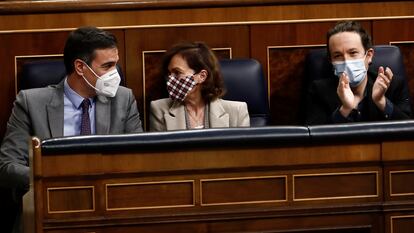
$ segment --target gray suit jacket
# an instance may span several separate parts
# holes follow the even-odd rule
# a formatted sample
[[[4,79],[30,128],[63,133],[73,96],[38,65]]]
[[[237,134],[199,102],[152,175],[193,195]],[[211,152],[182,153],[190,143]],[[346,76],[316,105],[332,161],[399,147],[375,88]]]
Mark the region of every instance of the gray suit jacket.
[[[166,98],[151,102],[150,131],[184,130],[186,129],[185,114],[184,106],[182,103]],[[246,103],[244,102],[221,100],[223,99],[218,99],[211,102],[209,106],[209,112],[210,128],[231,127],[250,127],[250,121]]]
[[[7,124],[7,129],[0,151],[0,187],[22,190],[27,190],[29,183],[28,144],[31,136],[36,136],[42,139],[58,137],[63,136],[63,119],[64,110],[63,106],[64,98],[64,80],[57,85],[41,88],[20,91],[17,95],[11,115]],[[142,132],[142,128],[136,103],[133,93],[130,89],[123,87],[119,87],[116,96],[112,98],[108,98],[100,96],[97,97],[95,114],[96,134],[117,134]]]

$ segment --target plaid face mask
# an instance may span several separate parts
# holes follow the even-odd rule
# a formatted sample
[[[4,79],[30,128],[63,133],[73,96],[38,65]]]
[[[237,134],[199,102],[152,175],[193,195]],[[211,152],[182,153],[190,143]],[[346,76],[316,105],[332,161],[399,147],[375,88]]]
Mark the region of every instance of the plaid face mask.
[[[184,101],[185,98],[190,91],[195,87],[196,83],[194,79],[193,75],[189,76],[187,76],[184,78],[178,78],[172,75],[171,74],[168,78],[167,84],[167,88],[169,95],[169,97],[173,100]]]

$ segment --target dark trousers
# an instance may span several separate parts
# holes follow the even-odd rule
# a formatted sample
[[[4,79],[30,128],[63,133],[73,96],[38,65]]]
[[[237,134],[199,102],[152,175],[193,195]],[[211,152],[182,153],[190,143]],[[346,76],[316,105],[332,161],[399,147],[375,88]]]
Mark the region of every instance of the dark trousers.
[[[22,212],[22,205],[21,200],[16,200],[15,194],[9,189],[0,188],[0,226],[1,232],[8,233],[19,232],[21,227],[19,219]],[[15,224],[16,226],[17,229],[15,229]]]

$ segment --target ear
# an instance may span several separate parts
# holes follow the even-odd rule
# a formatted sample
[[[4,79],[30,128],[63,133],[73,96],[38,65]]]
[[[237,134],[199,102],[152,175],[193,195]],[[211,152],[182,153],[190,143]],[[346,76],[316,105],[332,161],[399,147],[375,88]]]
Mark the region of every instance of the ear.
[[[368,64],[371,64],[372,62],[373,56],[374,58],[374,52],[373,48],[369,48],[367,51],[367,56],[366,54]]]
[[[199,83],[203,83],[206,79],[208,77],[208,73],[206,69],[205,71],[204,69],[200,71],[199,74]]]
[[[84,74],[83,69],[85,65],[80,59],[76,59],[74,62],[74,71],[80,76],[82,76]]]

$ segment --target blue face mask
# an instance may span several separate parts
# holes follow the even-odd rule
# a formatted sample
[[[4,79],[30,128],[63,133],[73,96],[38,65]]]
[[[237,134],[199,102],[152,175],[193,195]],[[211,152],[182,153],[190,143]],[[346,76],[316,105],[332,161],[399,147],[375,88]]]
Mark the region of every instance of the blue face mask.
[[[335,75],[339,77],[342,73],[346,73],[349,79],[349,83],[351,87],[355,87],[361,84],[365,77],[366,77],[366,73],[367,71],[365,65],[365,55],[364,58],[358,59],[341,61],[333,62],[332,63],[334,67],[334,71]]]

